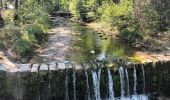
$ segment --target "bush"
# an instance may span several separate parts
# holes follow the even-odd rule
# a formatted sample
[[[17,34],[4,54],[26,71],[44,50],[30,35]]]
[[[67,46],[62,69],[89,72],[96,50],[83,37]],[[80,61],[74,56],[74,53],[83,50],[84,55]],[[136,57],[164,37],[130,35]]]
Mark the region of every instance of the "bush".
[[[46,35],[40,27],[36,26],[32,25],[34,26],[29,26],[27,29],[28,34],[33,36],[36,41],[40,44],[44,41],[45,41],[45,39]]]
[[[87,9],[86,9],[84,0],[73,0],[70,4],[70,8],[69,8],[71,12],[72,14],[73,12],[73,14],[76,19],[80,19],[85,20],[86,19]]]
[[[12,24],[13,22],[13,20],[14,16],[13,18],[14,12],[13,10],[4,10],[0,13],[2,13],[2,16],[4,20],[4,22],[7,26],[7,24]]]
[[[20,55],[22,57],[28,56],[32,55],[34,51],[33,44],[34,43],[31,43],[23,39],[19,39],[17,41],[16,40],[15,49],[18,55]]]
[[[8,25],[6,26],[1,29],[0,30],[0,34],[1,32],[0,37],[0,39],[1,43],[0,41],[1,45],[5,48],[3,49],[12,48],[13,48],[17,40],[21,38],[20,28],[19,27],[11,26],[13,25]]]
[[[45,7],[42,6],[37,4],[37,2],[32,3],[26,2],[22,5],[21,6],[18,11],[19,19],[18,18],[19,24],[19,26],[24,27],[31,25],[34,25],[42,28],[43,30],[48,28],[49,18],[47,10],[46,11]]]
[[[141,35],[139,31],[136,30],[124,29],[120,32],[120,36],[126,39],[131,42],[142,41],[143,40],[143,36]]]
[[[160,27],[159,23],[160,25],[159,15],[154,9],[153,7],[149,6],[144,6],[142,10],[142,15],[143,19],[140,23],[140,27],[141,25],[142,27],[143,34],[144,33],[149,35],[157,33],[159,30],[159,25]]]
[[[132,0],[128,0],[124,1],[120,2],[122,3],[116,4],[112,2],[103,4],[101,8],[98,9],[99,15],[101,16],[101,20],[106,22],[112,26],[112,27],[116,26],[120,29],[125,26],[126,26],[130,19],[131,20],[132,18],[133,4]]]

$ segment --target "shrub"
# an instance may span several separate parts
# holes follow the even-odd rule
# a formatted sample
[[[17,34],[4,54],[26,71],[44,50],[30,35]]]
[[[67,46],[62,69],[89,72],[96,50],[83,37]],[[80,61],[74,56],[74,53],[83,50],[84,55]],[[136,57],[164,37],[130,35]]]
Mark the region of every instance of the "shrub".
[[[27,29],[28,34],[33,36],[36,41],[40,44],[42,44],[40,43],[44,41],[46,36],[44,35],[46,35],[40,27],[33,25],[34,26],[29,26]]]
[[[113,2],[103,4],[103,6],[102,7],[98,9],[99,15],[101,15],[101,20],[106,22],[112,26],[116,26],[121,29],[123,27],[129,22],[130,19],[131,21],[132,15],[133,7],[132,3],[133,4],[132,0],[126,0],[122,1],[122,2],[118,4],[112,3]]]
[[[86,18],[87,11],[85,7],[85,3],[84,0],[73,0],[70,4],[70,9],[69,7],[70,10],[73,14],[76,19],[80,19],[85,20]]]
[[[131,42],[142,41],[143,40],[143,36],[141,34],[138,30],[124,29],[120,32],[120,36],[127,39],[127,40]]]
[[[47,28],[48,27],[49,19],[48,13],[46,9],[44,9],[46,8],[42,6],[37,4],[36,2],[32,3],[26,2],[22,5],[21,6],[18,11],[19,19],[19,26],[24,27],[30,25],[30,24],[33,25],[41,27],[43,29]]]
[[[13,25],[8,25],[6,26],[1,29],[0,30],[0,39],[1,43],[0,41],[1,45],[3,45],[4,49],[11,48],[13,48],[15,43],[16,43],[17,40],[21,38],[20,28],[19,27],[11,26]]]
[[[12,10],[3,10],[2,12],[2,16],[6,25],[9,24],[13,23],[13,19],[14,11]]]

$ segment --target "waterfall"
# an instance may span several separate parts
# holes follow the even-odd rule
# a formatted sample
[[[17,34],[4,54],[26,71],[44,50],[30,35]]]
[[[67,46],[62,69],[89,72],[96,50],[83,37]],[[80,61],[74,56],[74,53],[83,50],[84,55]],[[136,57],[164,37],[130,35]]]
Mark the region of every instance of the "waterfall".
[[[88,74],[86,69],[85,73],[86,77],[86,96],[85,100],[91,100],[90,93],[89,83],[88,78]]]
[[[38,84],[38,100],[41,100],[40,87],[40,75],[39,77],[40,71],[39,69],[40,65],[38,68],[38,73],[37,71],[38,77],[37,76]]]
[[[145,72],[143,64],[142,66],[143,78],[143,92],[145,95]]]
[[[68,85],[68,76],[66,74],[65,83],[65,100],[69,100],[69,96]]]
[[[74,69],[73,70],[73,100],[76,100],[76,73]]]
[[[109,69],[108,70],[108,76],[109,82],[108,80],[109,92],[109,100],[114,100],[115,99],[114,96],[113,81],[112,76]]]
[[[125,68],[121,67],[119,69],[120,78],[121,92],[121,97],[124,97],[125,93],[125,82],[124,69]]]
[[[51,73],[49,68],[49,64],[48,67],[48,99],[52,100],[50,99],[52,99],[51,90]]]
[[[137,78],[136,69],[134,65],[134,89],[133,87],[135,96],[137,94],[136,91],[137,82]]]
[[[129,78],[127,69],[124,71],[126,71],[126,75],[127,85],[127,95],[130,95],[129,90]]]
[[[98,72],[97,74],[96,71],[92,71],[93,84],[94,96],[94,100],[101,100],[100,93],[100,82],[101,68]]]

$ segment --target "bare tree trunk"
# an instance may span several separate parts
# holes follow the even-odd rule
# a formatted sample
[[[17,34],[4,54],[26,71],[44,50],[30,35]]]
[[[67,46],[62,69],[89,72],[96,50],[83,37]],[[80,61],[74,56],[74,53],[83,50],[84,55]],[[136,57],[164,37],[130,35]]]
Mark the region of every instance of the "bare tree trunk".
[[[3,2],[4,1],[0,0],[0,6],[1,8],[0,9],[4,8],[3,7]]]
[[[40,2],[42,1],[38,0],[38,4],[40,4]]]
[[[18,0],[16,0],[15,3],[15,10],[16,10],[14,14],[14,21],[15,23],[18,19]]]
[[[135,0],[134,4],[135,2],[134,6],[135,5],[134,7],[135,11],[134,10],[135,14],[135,18],[139,21],[140,21],[142,16],[141,7],[141,0]]]
[[[7,9],[7,0],[5,0],[5,9]]]

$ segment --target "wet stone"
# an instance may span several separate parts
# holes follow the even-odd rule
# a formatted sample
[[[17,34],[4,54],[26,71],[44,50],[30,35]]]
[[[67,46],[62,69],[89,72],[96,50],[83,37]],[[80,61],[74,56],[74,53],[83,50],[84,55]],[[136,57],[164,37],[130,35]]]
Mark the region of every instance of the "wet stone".
[[[33,64],[32,69],[31,67],[31,72],[38,72],[38,70],[39,64]]]
[[[15,68],[9,69],[8,72],[10,72],[15,73],[19,71],[17,67]]]
[[[0,62],[0,70],[5,71],[7,71],[6,67],[2,64]]]
[[[49,66],[49,70],[53,70],[51,71],[57,70],[57,66],[56,63],[51,63]]]
[[[41,65],[39,70],[42,71],[47,71],[48,69],[48,68],[47,64],[43,64]]]
[[[58,68],[61,69],[65,69],[66,67],[64,63],[58,63]]]
[[[18,65],[17,65],[19,73],[20,72],[26,72],[30,71],[30,65],[32,64],[20,64]]]

